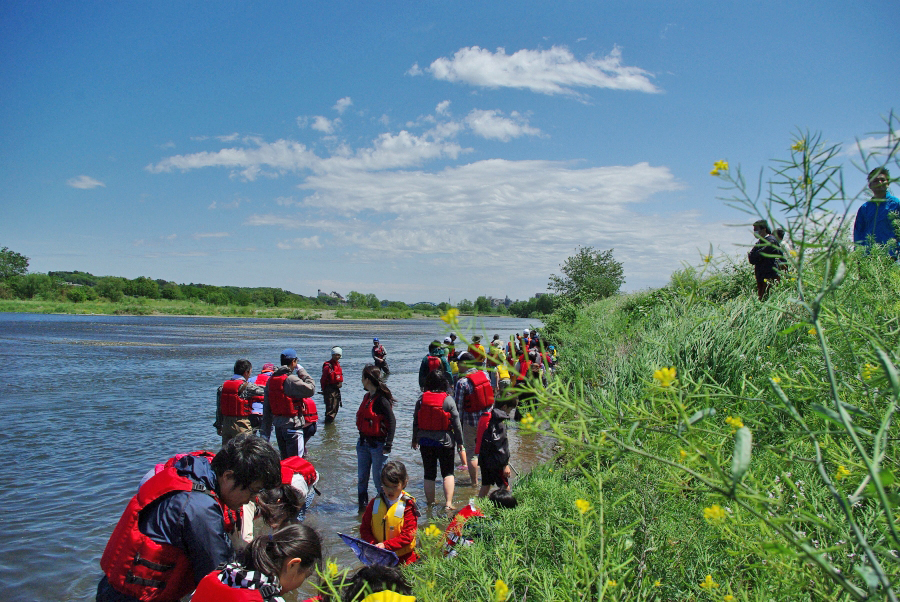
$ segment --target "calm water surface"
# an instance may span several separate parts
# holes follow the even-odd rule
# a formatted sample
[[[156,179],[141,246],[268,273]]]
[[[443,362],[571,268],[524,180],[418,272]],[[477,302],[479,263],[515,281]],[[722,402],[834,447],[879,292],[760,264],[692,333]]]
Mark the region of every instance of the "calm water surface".
[[[358,533],[356,494],[355,413],[364,392],[359,382],[362,367],[370,361],[371,337],[378,336],[387,350],[391,373],[388,383],[397,400],[397,428],[391,459],[403,460],[410,472],[410,492],[424,505],[420,454],[410,449],[412,409],[418,395],[417,370],[431,340],[444,334],[443,323],[436,320],[302,322],[240,319],[0,314],[0,398],[8,418],[6,435],[0,439],[0,538],[0,585],[10,600],[92,600],[100,577],[99,559],[113,528],[142,476],[152,465],[180,452],[221,447],[213,426],[216,387],[231,375],[235,359],[250,358],[256,374],[264,362],[278,363],[280,350],[291,346],[299,352],[301,363],[317,382],[333,345],[342,346],[345,383],[342,392],[344,405],[333,425],[322,426],[309,443],[309,458],[321,474],[321,493],[306,520],[326,538],[327,552],[343,566],[356,566],[356,559],[335,533]],[[510,443],[514,467],[521,471],[550,457],[550,442],[534,434],[519,434],[512,426]],[[488,318],[469,325],[469,332],[507,337],[533,323],[513,318]],[[476,493],[464,484],[468,473],[457,473],[456,506]],[[438,484],[437,503],[443,505],[442,492]],[[316,397],[322,414],[321,394]]]

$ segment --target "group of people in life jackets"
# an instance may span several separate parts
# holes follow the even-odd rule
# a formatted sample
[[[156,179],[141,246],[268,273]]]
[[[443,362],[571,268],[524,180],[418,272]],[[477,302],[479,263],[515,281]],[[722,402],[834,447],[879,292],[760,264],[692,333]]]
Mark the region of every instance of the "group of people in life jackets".
[[[104,575],[97,588],[97,601],[179,600],[194,591],[192,600],[282,600],[281,595],[300,586],[322,562],[322,543],[318,533],[301,523],[317,491],[318,471],[302,456],[320,418],[314,401],[315,382],[301,365],[295,349],[283,350],[278,368],[268,362],[255,377],[249,360],[236,361],[233,375],[218,388],[215,426],[223,441],[219,453],[200,451],[176,455],[148,471],[115,528],[100,560]],[[515,393],[515,384],[543,379],[556,358],[552,347],[545,351],[527,331],[503,348],[497,335],[487,351],[477,339],[462,353],[455,352],[453,336],[428,352],[425,375],[420,380],[423,392],[415,407],[412,447],[422,452],[427,503],[434,504],[437,463],[441,467],[447,511],[452,511],[454,451],[458,451],[470,472],[472,486],[477,485],[477,466],[482,465],[482,496],[494,485],[508,491],[509,454],[504,423],[524,393]],[[395,553],[401,563],[414,562],[418,511],[414,498],[405,491],[410,479],[402,462],[388,460],[397,423],[393,414],[394,399],[383,379],[387,371],[386,353],[376,337],[371,353],[375,363],[364,368],[361,379],[366,393],[356,415],[359,495],[359,509],[363,513],[360,535],[365,542]],[[394,592],[397,600],[414,600],[401,575],[383,567],[365,567],[350,580],[355,596],[341,598],[375,601],[380,588]],[[322,389],[343,383],[340,347],[323,366]],[[253,518],[260,517],[273,533],[253,537]],[[375,499],[368,500],[369,474],[378,490]],[[278,450],[269,443],[273,429]],[[341,405],[338,391],[333,417]],[[518,357],[513,366],[506,357]]]

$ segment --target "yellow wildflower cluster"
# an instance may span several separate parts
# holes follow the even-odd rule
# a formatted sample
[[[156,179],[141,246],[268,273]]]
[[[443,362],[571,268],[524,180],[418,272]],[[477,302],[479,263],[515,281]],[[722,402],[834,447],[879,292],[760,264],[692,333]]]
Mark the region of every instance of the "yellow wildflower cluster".
[[[447,312],[440,316],[442,320],[449,325],[453,326],[458,324],[459,310],[455,308],[449,308]]]
[[[610,587],[614,587],[617,585],[617,581],[611,579],[607,581],[607,586]]]
[[[724,596],[723,601],[724,602],[733,602],[735,599],[734,595],[728,594]]]
[[[843,465],[839,465],[836,474],[836,479],[840,481],[843,480],[851,475],[851,471]]]
[[[338,567],[336,563],[332,561],[327,563],[327,573],[330,578],[334,578],[338,575],[339,571]]]
[[[669,387],[676,379],[676,370],[674,366],[672,367],[664,367],[654,372],[653,377],[661,387]]]
[[[426,528],[424,532],[426,536],[433,537],[438,537],[443,533],[436,525],[432,524]]]
[[[710,507],[704,508],[703,512],[704,518],[707,522],[716,523],[724,521],[726,517],[725,511],[719,505],[715,504]]]
[[[708,590],[719,587],[719,584],[712,579],[711,575],[707,575],[704,581],[700,583],[700,587]]]
[[[494,602],[505,602],[509,595],[509,589],[503,580],[497,579],[494,586]]]
[[[702,258],[703,262],[706,263],[710,263],[712,259],[712,255],[704,255]]]
[[[879,368],[875,365],[870,363],[866,363],[862,370],[862,378],[865,380],[870,380],[877,372]]]
[[[808,330],[808,334],[812,336],[814,336],[817,334],[817,330],[815,328],[811,328]]]
[[[524,417],[522,417],[520,423],[523,428],[528,429],[532,428],[535,420],[531,413],[526,413]]]
[[[728,416],[725,421],[728,425],[736,429],[742,428],[744,425],[741,419],[737,417]]]
[[[806,149],[805,140],[801,140],[796,141],[791,147],[791,150],[798,152],[802,152]]]
[[[587,513],[591,508],[591,504],[586,500],[580,499],[575,500],[575,504],[579,512],[583,514]]]
[[[729,165],[727,161],[721,160],[717,160],[714,164],[713,170],[709,174],[715,176],[719,176],[721,171],[728,171]]]
[[[683,449],[679,449],[679,456],[681,461],[684,461],[687,457],[687,451],[686,451]]]
[[[655,580],[653,585],[655,586],[653,587],[661,587],[662,584],[660,580]]]

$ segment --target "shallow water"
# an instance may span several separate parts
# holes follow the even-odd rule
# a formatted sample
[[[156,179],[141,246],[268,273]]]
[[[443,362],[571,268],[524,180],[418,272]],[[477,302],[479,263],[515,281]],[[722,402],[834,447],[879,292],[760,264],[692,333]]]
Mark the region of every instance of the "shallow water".
[[[317,382],[333,344],[343,347],[343,406],[334,424],[320,427],[309,443],[309,458],[321,474],[320,492],[306,522],[325,536],[328,555],[336,558],[340,566],[356,566],[356,559],[335,533],[357,533],[356,490],[355,413],[364,393],[359,382],[362,367],[370,361],[371,338],[378,335],[387,350],[391,372],[388,384],[398,401],[395,411],[398,423],[391,459],[403,460],[411,475],[409,491],[424,506],[420,452],[410,450],[412,409],[418,395],[417,370],[431,340],[444,334],[444,324],[436,320],[302,322],[246,319],[0,314],[0,396],[8,418],[6,436],[0,439],[0,508],[0,583],[10,600],[92,600],[100,577],[99,558],[115,524],[147,468],[180,452],[219,448],[220,440],[213,427],[216,387],[231,375],[234,361],[244,356],[253,362],[255,374],[265,361],[277,363],[280,350],[295,347],[302,363]],[[511,426],[510,446],[514,465],[520,472],[550,457],[549,441],[531,433],[521,435]],[[479,320],[474,333],[507,337],[532,323],[511,317]],[[468,481],[467,473],[457,473],[456,506],[463,504],[476,491],[460,484]],[[437,506],[443,506],[443,494],[438,483]],[[321,395],[316,397],[322,415]]]

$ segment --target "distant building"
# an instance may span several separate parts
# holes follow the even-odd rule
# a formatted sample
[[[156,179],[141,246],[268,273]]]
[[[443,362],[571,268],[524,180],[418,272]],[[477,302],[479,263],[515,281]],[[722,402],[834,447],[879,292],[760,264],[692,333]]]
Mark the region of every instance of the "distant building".
[[[317,289],[317,298],[330,298],[335,299],[342,303],[346,302],[346,299],[341,295],[335,291],[328,293],[325,292],[320,289]]]

